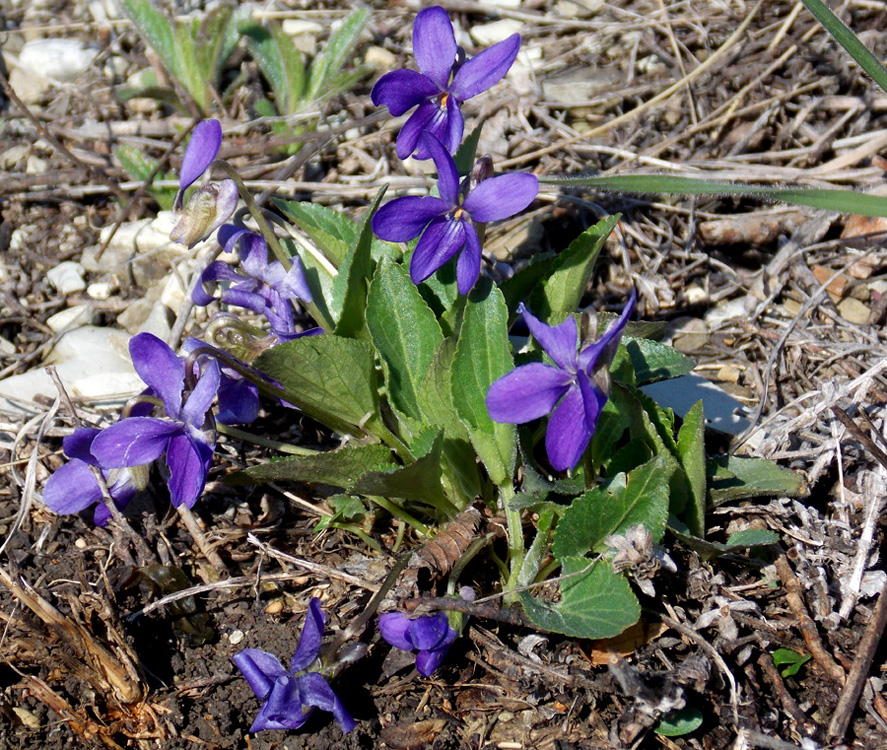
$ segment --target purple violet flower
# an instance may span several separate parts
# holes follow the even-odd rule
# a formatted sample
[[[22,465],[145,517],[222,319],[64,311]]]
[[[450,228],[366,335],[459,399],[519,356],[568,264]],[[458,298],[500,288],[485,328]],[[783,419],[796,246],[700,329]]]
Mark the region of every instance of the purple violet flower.
[[[219,230],[218,239],[225,252],[232,253],[239,245],[241,249],[241,265],[246,274],[236,272],[225,262],[215,261],[205,269],[191,296],[195,304],[205,306],[215,299],[204,290],[203,284],[207,282],[225,281],[234,283],[223,291],[220,298],[223,303],[245,308],[267,317],[271,325],[271,331],[281,340],[286,341],[304,334],[296,333],[291,300],[313,301],[300,259],[294,256],[290,270],[286,272],[279,261],[268,262],[268,250],[266,242],[259,234],[231,225],[224,225]]]
[[[185,360],[176,356],[167,344],[151,334],[141,333],[130,340],[130,353],[136,372],[162,402],[167,417],[130,416],[103,430],[92,442],[89,450],[102,470],[146,465],[166,454],[166,462],[169,469],[169,491],[173,505],[192,507],[203,490],[214,449],[214,433],[205,429],[208,412],[219,388],[220,376],[218,363],[213,359],[207,364],[192,391],[186,394]]]
[[[399,612],[390,612],[379,616],[379,629],[383,639],[396,648],[407,651],[417,651],[416,662],[417,671],[424,677],[430,677],[439,666],[458,634],[450,625],[447,615],[443,612],[412,619]]]
[[[175,242],[180,242],[190,247],[208,236],[231,217],[237,206],[239,195],[237,184],[231,179],[225,179],[219,182],[209,182],[207,178],[204,183],[190,198],[184,209],[182,204],[185,191],[208,170],[219,152],[222,141],[221,124],[216,120],[204,120],[195,126],[184,155],[174,207],[179,217],[169,236]]]
[[[420,72],[404,69],[385,73],[372,88],[371,99],[376,106],[386,105],[393,116],[399,116],[414,107],[418,107],[404,125],[396,139],[396,152],[399,158],[406,159],[418,148],[417,159],[428,159],[430,154],[420,137],[424,132],[433,134],[451,153],[455,153],[462,139],[464,123],[460,108],[461,103],[487,90],[504,77],[516,59],[521,43],[521,35],[515,34],[481,52],[466,62],[465,53],[457,46],[452,25],[445,10],[436,6],[418,12],[413,27],[413,50]]]
[[[237,370],[222,364],[220,368],[220,382],[217,394],[217,408],[215,416],[215,422],[227,425],[250,424],[258,417],[260,405],[258,387],[240,374]],[[193,337],[187,337],[183,343],[182,350],[189,354],[199,348],[219,350]],[[199,375],[200,362],[194,362],[195,375]]]
[[[533,174],[511,173],[483,179],[487,159],[480,160],[473,173],[482,178],[474,184],[469,175],[461,187],[455,163],[440,141],[432,135],[424,134],[423,140],[431,154],[438,172],[438,190],[440,196],[408,196],[394,199],[379,209],[372,219],[373,230],[382,239],[395,242],[404,242],[422,235],[414,251],[410,265],[410,277],[416,285],[428,278],[461,250],[456,271],[458,292],[466,295],[478,278],[482,256],[481,244],[475,225],[508,218],[526,208],[538,194],[538,180]]]
[[[101,488],[90,467],[100,465],[91,451],[91,443],[102,430],[91,428],[78,428],[63,440],[64,452],[71,460],[59,468],[49,477],[43,492],[43,501],[54,512],[61,515],[78,513],[97,503],[93,516],[95,526],[105,526],[110,518],[110,511],[104,502]],[[128,469],[103,471],[109,493],[119,509],[123,509],[138,490]]]
[[[559,471],[571,469],[578,464],[594,432],[598,418],[609,396],[609,366],[617,348],[624,328],[635,307],[636,293],[634,289],[619,318],[610,326],[599,340],[587,346],[577,353],[578,329],[575,319],[571,317],[557,326],[548,326],[537,319],[522,304],[520,307],[531,333],[555,364],[536,362],[521,365],[494,382],[488,390],[486,402],[490,417],[497,422],[519,424],[531,421],[550,413],[545,442],[547,455],[552,467]]]
[[[307,721],[314,708],[331,712],[344,732],[349,732],[357,725],[324,677],[316,671],[307,671],[318,658],[325,625],[325,616],[317,599],[312,597],[298,646],[287,671],[273,654],[257,649],[245,649],[234,655],[233,660],[246,679],[256,696],[263,704],[249,731],[253,733],[271,729],[299,729]]]

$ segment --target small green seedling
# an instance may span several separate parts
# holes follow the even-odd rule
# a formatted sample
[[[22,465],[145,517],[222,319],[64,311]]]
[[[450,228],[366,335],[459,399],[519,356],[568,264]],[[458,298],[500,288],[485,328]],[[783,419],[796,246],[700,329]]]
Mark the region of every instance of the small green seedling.
[[[805,655],[789,649],[777,649],[772,656],[774,664],[778,667],[788,665],[781,671],[782,677],[791,677],[797,675],[802,666],[812,658],[809,654]]]

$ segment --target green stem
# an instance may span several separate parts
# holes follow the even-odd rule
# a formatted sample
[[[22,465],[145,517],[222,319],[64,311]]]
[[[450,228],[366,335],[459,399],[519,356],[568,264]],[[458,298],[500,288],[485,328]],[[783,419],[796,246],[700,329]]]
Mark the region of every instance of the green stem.
[[[317,454],[321,451],[302,447],[258,436],[231,426],[217,423],[216,428],[219,433],[260,446],[266,447],[279,452],[292,455],[305,456],[312,456]]]
[[[513,484],[509,484],[500,486],[500,496],[505,510],[508,539],[509,558],[508,562],[509,570],[508,579],[504,588],[506,602],[510,602],[514,595],[512,592],[516,589],[525,554],[521,514],[520,510],[511,508],[510,503],[514,496]]]
[[[429,528],[420,521],[404,510],[399,506],[385,498],[380,496],[366,496],[373,502],[382,508],[388,511],[391,515],[412,526],[423,536],[427,537],[430,533]]]

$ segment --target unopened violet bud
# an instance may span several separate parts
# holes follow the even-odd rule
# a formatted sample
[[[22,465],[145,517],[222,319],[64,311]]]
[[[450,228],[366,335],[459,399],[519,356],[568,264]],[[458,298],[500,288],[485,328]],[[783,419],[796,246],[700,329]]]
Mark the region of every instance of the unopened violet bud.
[[[488,154],[477,159],[468,177],[468,187],[466,192],[470,192],[476,188],[478,184],[487,179],[491,178],[494,174],[493,161],[491,156]]]
[[[180,213],[177,221],[170,233],[171,240],[191,247],[208,236],[230,218],[236,209],[239,198],[238,186],[233,180],[227,179],[216,183],[208,183],[197,190],[191,197]]]

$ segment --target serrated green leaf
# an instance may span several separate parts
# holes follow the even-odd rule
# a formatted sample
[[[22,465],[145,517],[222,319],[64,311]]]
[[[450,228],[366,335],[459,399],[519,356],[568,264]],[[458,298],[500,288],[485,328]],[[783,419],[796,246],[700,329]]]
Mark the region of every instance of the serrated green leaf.
[[[356,10],[346,17],[338,30],[331,34],[324,49],[311,63],[308,76],[307,99],[311,101],[341,93],[333,83],[353,51],[369,15],[369,10],[364,8]]]
[[[792,497],[800,497],[808,495],[808,489],[801,475],[791,470],[781,467],[771,460],[757,458],[730,456],[722,456],[709,460],[707,467],[709,479],[709,501],[714,506],[746,498],[780,495]]]
[[[697,707],[686,707],[685,708],[674,711],[661,718],[653,728],[654,732],[660,735],[669,737],[676,736],[682,736],[698,729],[703,724],[703,714]]]
[[[290,201],[274,198],[273,201],[277,208],[311,238],[321,252],[337,267],[341,265],[349,249],[356,244],[359,234],[359,227],[349,218],[340,212],[323,205],[305,201]]]
[[[634,338],[623,335],[622,342],[631,359],[635,371],[636,381],[639,386],[658,381],[682,376],[692,371],[696,365],[693,360],[669,346],[652,340],[640,338]]]
[[[380,416],[373,348],[368,342],[326,334],[301,338],[279,344],[263,353],[254,363],[256,368],[281,384],[286,393],[284,398],[335,431],[345,434],[362,434],[364,425],[370,430],[379,424]]]
[[[443,432],[438,430],[430,432],[434,437],[428,451],[423,455],[418,456],[414,462],[402,467],[366,472],[358,477],[349,487],[349,492],[362,495],[404,499],[429,505],[438,509],[445,509],[453,515],[458,511],[445,497],[441,482],[441,454],[443,443]]]
[[[600,552],[605,549],[604,540],[611,534],[624,534],[632,525],[641,524],[648,530],[656,543],[663,537],[668,516],[668,476],[664,459],[659,456],[631,472],[626,479],[623,474],[613,479],[608,486],[597,487],[576,498],[565,512],[555,530],[552,552],[558,559],[583,556],[590,552]]]
[[[548,275],[530,296],[529,307],[535,316],[551,324],[558,323],[574,313],[579,306],[585,293],[599,253],[611,231],[622,216],[618,214],[606,218],[583,232],[554,260]]]
[[[376,264],[371,253],[373,238],[371,220],[378,207],[387,187],[383,185],[379,190],[365,216],[357,242],[347,252],[341,264],[333,285],[334,303],[333,313],[336,320],[335,334],[345,337],[369,339],[365,315],[369,283],[374,273]]]
[[[490,418],[485,401],[490,385],[514,367],[507,335],[508,315],[501,292],[487,279],[481,279],[470,294],[466,303],[452,369],[452,391],[454,402],[461,418],[467,425],[471,441],[495,484],[511,483],[516,457],[516,432],[514,425],[495,423]]]
[[[442,332],[434,314],[425,302],[411,280],[406,269],[385,258],[377,267],[367,297],[366,321],[373,342],[382,360],[388,395],[393,405],[403,413],[417,420],[423,420],[418,398],[420,385],[443,338]]]
[[[255,484],[282,481],[321,483],[346,488],[353,482],[354,478],[372,470],[378,470],[387,465],[395,465],[390,449],[382,445],[347,446],[335,451],[322,452],[309,456],[289,456],[262,463],[226,477],[224,481],[234,484]]]
[[[677,456],[686,477],[689,497],[683,508],[682,516],[693,534],[699,537],[704,537],[704,523],[707,494],[707,478],[705,464],[704,430],[705,426],[703,404],[700,399],[686,415],[677,440]]]
[[[541,629],[574,637],[598,639],[614,637],[640,619],[640,606],[627,581],[623,575],[614,573],[606,560],[592,563],[586,558],[569,558],[563,560],[562,575],[567,577],[561,581],[561,601],[556,604],[545,602],[532,596],[527,592],[520,592],[520,601],[531,621]]]
[[[746,529],[734,533],[727,539],[727,546],[738,549],[747,547],[764,546],[774,544],[779,541],[779,536],[775,531],[764,529]]]

